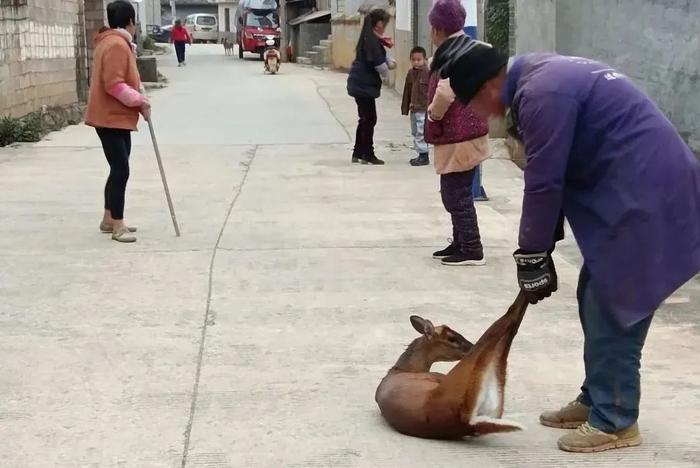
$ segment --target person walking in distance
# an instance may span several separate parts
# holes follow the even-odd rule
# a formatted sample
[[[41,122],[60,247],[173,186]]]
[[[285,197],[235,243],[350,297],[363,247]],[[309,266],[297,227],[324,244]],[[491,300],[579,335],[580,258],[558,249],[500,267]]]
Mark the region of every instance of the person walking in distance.
[[[141,91],[141,83],[132,42],[136,27],[135,22],[135,10],[127,0],[116,0],[107,5],[107,15],[109,28],[104,28],[96,37],[90,89],[85,121],[87,125],[94,127],[100,139],[110,170],[104,191],[104,213],[100,228],[102,232],[111,233],[113,240],[120,242],[135,242],[136,238],[133,234],[137,228],[127,226],[124,221],[125,190],[129,176],[129,158],[131,150],[131,132],[136,130],[140,112],[146,119],[150,118],[150,103]]]
[[[487,121],[479,117],[469,108],[456,100],[448,80],[439,77],[439,68],[446,61],[450,60],[453,44],[464,37],[463,27],[466,17],[465,9],[459,0],[436,0],[429,14],[433,43],[437,48],[431,63],[431,73],[428,98],[430,102],[426,127],[426,141],[434,145],[434,158],[435,170],[440,176],[441,195],[444,207],[451,217],[453,231],[452,242],[447,248],[433,253],[433,257],[441,260],[443,265],[454,266],[485,265],[485,260],[472,191],[476,166],[488,157],[489,151]]]
[[[426,117],[428,93],[429,72],[427,60],[427,54],[424,48],[419,46],[413,48],[410,54],[410,59],[413,67],[408,71],[405,81],[402,102],[402,115],[409,115],[411,123],[411,131],[414,141],[414,146],[417,153],[417,157],[409,161],[412,166],[423,166],[429,164],[429,149],[424,137],[424,133]]]
[[[568,220],[583,257],[577,292],[579,315],[583,330],[585,379],[575,400],[558,410],[541,413],[540,422],[549,427],[577,429],[559,438],[559,449],[571,452],[595,452],[639,445],[640,366],[643,347],[655,311],[673,292],[700,272],[700,163],[660,108],[626,76],[604,63],[585,58],[538,53],[515,57],[510,63],[491,46],[465,37],[452,48],[453,55],[440,71],[449,81],[459,100],[470,105],[482,117],[504,118],[508,110],[508,132],[524,144],[526,163],[524,169],[524,194],[517,250],[514,254],[518,283],[532,304],[544,299],[559,289],[552,255],[563,215]]]
[[[174,44],[178,63],[178,67],[186,66],[186,62],[185,57],[187,44],[192,44],[192,37],[189,31],[182,24],[181,20],[177,19],[172,29],[170,37],[170,43]]]
[[[377,121],[376,100],[380,95],[383,81],[389,80],[389,68],[395,66],[395,62],[389,58],[385,48],[393,47],[392,39],[384,36],[385,29],[390,19],[389,14],[383,9],[375,8],[365,16],[364,22],[356,48],[356,58],[351,67],[347,82],[347,90],[349,95],[355,99],[358,109],[359,119],[356,134],[355,145],[352,156],[352,163],[360,162],[364,164],[383,165],[384,161],[376,157],[374,149],[374,131]]]

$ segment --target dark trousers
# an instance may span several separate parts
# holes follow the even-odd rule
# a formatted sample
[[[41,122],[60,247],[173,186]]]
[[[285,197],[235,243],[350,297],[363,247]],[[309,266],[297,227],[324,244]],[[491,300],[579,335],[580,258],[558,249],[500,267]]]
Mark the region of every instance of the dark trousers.
[[[579,312],[585,340],[584,345],[585,379],[578,400],[592,409],[588,421],[593,427],[608,433],[613,433],[626,429],[635,423],[638,417],[641,392],[639,371],[642,351],[653,315],[627,328],[622,327],[614,317],[611,309],[599,300],[590,283],[590,275],[584,264],[580,275],[577,295],[579,306]]]
[[[356,135],[355,145],[353,155],[357,157],[366,158],[374,156],[374,147],[373,143],[374,131],[377,122],[376,101],[374,98],[364,98],[355,98],[357,105],[359,118]]]
[[[105,210],[110,210],[112,218],[116,220],[122,220],[124,215],[125,193],[127,183],[129,176],[129,158],[131,150],[131,132],[127,130],[102,128],[98,128],[97,132],[102,144],[103,150],[110,167],[110,172],[104,190],[104,204]]]
[[[174,41],[174,45],[178,62],[178,63],[182,63],[185,62],[186,41]]]
[[[483,249],[480,236],[476,212],[472,195],[472,187],[475,171],[471,171],[449,173],[441,175],[441,195],[444,207],[450,213],[453,227],[453,243],[457,244],[463,254],[483,255]]]

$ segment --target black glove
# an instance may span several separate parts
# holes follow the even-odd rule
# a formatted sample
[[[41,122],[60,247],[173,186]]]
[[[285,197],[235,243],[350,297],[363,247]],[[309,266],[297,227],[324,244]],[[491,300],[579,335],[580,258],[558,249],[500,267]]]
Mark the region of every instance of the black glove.
[[[536,253],[527,252],[520,249],[514,253],[514,257],[517,267],[518,282],[521,290],[526,293],[527,299],[531,304],[535,304],[539,301],[549,296],[558,289],[558,280],[554,264],[550,254],[553,251]]]

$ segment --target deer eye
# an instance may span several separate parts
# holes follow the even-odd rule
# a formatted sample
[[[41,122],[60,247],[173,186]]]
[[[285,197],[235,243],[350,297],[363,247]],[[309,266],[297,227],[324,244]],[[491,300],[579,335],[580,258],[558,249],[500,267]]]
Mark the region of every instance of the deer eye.
[[[449,342],[453,344],[457,344],[458,342],[457,338],[453,336],[449,336],[451,337],[448,337],[448,342]]]

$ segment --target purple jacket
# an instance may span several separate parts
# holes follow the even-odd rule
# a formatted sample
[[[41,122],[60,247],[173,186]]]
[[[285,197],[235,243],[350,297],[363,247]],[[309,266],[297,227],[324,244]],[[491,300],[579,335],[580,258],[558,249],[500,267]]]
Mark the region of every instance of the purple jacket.
[[[545,251],[552,247],[555,229],[560,212],[568,219],[591,274],[591,284],[623,325],[630,325],[652,314],[668,296],[700,271],[700,163],[659,108],[625,76],[605,64],[582,58],[543,54],[529,54],[517,58],[509,70],[503,97],[504,103],[510,107],[526,152],[525,189],[519,239],[520,248],[531,251]]]

